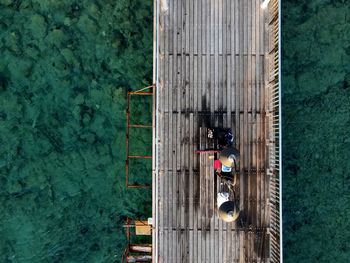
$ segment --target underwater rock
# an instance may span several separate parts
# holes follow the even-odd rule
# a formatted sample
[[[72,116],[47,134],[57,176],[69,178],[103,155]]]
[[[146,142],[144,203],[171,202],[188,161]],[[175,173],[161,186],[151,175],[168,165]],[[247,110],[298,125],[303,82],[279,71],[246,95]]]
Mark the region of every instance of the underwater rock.
[[[93,251],[99,251],[100,249],[100,247],[98,243],[93,243],[95,244],[91,245],[90,250]]]
[[[71,18],[75,19],[73,18],[78,18],[81,14],[82,10],[80,5],[78,3],[74,3],[69,6],[68,14]]]
[[[7,89],[9,83],[9,79],[5,74],[5,73],[0,72],[0,91],[4,91],[7,90]]]
[[[88,7],[89,13],[90,15],[96,19],[98,19],[101,15],[101,13],[99,7],[94,3],[90,3]]]
[[[84,95],[80,93],[74,98],[74,101],[75,105],[80,105],[84,103],[85,99],[84,100]]]
[[[16,180],[15,181],[11,180],[12,181],[8,181],[7,186],[7,190],[9,194],[12,194],[20,192],[22,189],[22,187],[20,183]]]
[[[104,138],[106,134],[106,132],[104,128],[105,117],[101,115],[97,114],[95,114],[93,119],[90,125],[90,127],[91,131],[95,133],[98,138]]]
[[[68,64],[76,67],[79,66],[79,63],[76,58],[73,51],[67,48],[65,48],[61,50],[61,53],[64,58]]]
[[[71,18],[67,17],[65,17],[63,22],[65,26],[69,26],[68,27],[72,25],[72,21]]]
[[[59,47],[61,47],[67,40],[68,39],[65,34],[61,29],[53,29],[53,30],[49,32],[46,38],[48,42],[52,45]]]
[[[3,5],[8,6],[12,4],[13,0],[0,0],[0,5]]]
[[[82,121],[84,125],[84,126],[88,126],[89,125],[91,120],[91,116],[87,113],[84,113],[83,116]]]
[[[38,14],[33,14],[31,18],[30,17],[29,28],[33,36],[38,39],[45,37],[47,25],[44,17]]]
[[[26,81],[27,77],[29,77],[31,75],[33,63],[31,60],[27,59],[22,59],[19,61],[11,61],[8,65],[8,69],[12,77],[18,81],[22,79],[25,81]]]
[[[90,144],[93,144],[96,140],[96,135],[90,132],[85,132],[79,135],[81,136],[79,136],[80,140],[81,140]]]
[[[82,32],[86,34],[90,34],[92,35],[97,33],[98,27],[95,22],[86,15],[84,13],[79,19],[77,26],[80,30]]]
[[[24,51],[21,48],[21,37],[19,33],[15,31],[13,31],[6,37],[5,42],[5,44],[9,49],[10,50],[17,55]]]

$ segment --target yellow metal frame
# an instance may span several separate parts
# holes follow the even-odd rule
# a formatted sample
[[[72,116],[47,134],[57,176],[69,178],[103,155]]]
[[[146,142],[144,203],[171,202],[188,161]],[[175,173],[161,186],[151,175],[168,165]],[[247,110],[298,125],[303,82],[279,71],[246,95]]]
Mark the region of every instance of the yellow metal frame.
[[[137,124],[130,124],[130,106],[131,96],[141,95],[142,96],[152,96],[154,92],[150,91],[154,88],[155,85],[150,85],[152,86],[148,86],[136,91],[132,91],[127,93],[127,100],[126,121],[126,159],[125,163],[126,183],[126,187],[129,188],[149,188],[152,186],[150,185],[129,184],[129,159],[152,159],[152,156],[148,155],[130,155],[129,150],[129,132],[130,128],[150,128],[154,127],[150,124],[151,125]]]

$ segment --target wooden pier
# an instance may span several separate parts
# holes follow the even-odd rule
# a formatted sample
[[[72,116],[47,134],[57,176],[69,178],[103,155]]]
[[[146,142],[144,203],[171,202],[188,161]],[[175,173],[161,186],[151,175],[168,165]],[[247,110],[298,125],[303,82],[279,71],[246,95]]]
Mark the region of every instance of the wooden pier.
[[[280,213],[279,162],[280,158],[279,145],[280,128],[279,71],[279,1],[271,1],[266,9],[261,9],[261,1],[253,0],[155,0],[154,23],[154,79],[156,86],[154,90],[153,153],[153,263],[201,262],[216,263],[227,262],[279,262],[281,256],[280,245]],[[217,186],[210,163],[205,161],[210,157],[207,153],[201,155],[194,152],[204,146],[201,140],[201,127],[218,127],[231,128],[235,135],[237,148],[241,154],[239,186],[239,200],[241,213],[239,219],[233,223],[222,222],[217,216],[216,197]]]

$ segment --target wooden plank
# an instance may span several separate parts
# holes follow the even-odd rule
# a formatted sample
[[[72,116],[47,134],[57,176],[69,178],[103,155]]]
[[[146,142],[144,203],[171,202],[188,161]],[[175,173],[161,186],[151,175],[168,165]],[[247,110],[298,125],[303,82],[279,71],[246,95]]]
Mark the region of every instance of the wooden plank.
[[[186,0],[184,4],[183,2],[183,18],[185,29],[184,27],[185,35],[185,51],[184,49],[185,54],[189,54],[190,52],[190,44],[192,39],[190,37],[190,28],[192,28],[194,27],[190,25],[190,16],[191,12],[190,7],[190,1],[188,1]]]
[[[256,65],[257,58],[256,51],[256,35],[257,27],[256,29],[257,13],[258,5],[253,3],[252,8],[253,15],[252,26],[252,44],[253,42],[252,51],[253,54],[252,59],[252,91],[252,127],[252,166],[255,171],[253,183],[253,188],[252,192],[254,193],[255,201],[253,209],[254,211],[253,223],[256,227],[260,227],[259,217],[261,212],[260,201],[260,173],[258,169],[258,150],[257,152],[258,145],[258,141],[259,131],[257,128],[257,99],[258,97]],[[253,246],[256,247],[253,251],[255,260],[259,261],[259,256],[257,252],[258,250],[258,246],[255,246],[260,243],[253,241]]]
[[[205,178],[206,177],[202,176],[205,172],[205,166],[203,165],[204,161],[204,157],[201,153],[199,156],[200,160],[199,167],[200,165],[200,178],[199,176],[200,182],[200,197],[199,195],[200,201],[200,213],[199,211],[200,217],[200,226],[202,230],[204,227],[203,221],[201,215],[204,214],[205,214],[205,208],[204,204],[206,200],[205,199],[205,191],[202,190],[205,189]],[[201,126],[199,129],[200,145],[200,149],[202,149],[206,146],[202,144],[204,143],[203,142],[202,138],[203,134],[203,129]]]
[[[163,254],[165,249],[164,234],[164,230],[163,225],[164,227],[163,221],[163,217],[164,216],[160,215],[158,220],[159,224],[159,246],[160,256],[163,257]],[[164,184],[164,177],[163,172],[161,172],[159,173],[160,177],[160,185]],[[163,212],[164,215],[164,210],[163,203],[161,202],[159,202],[158,207],[159,211]],[[163,193],[161,193],[160,196],[161,199]]]
[[[203,257],[203,254],[205,250],[202,249],[203,238],[202,235],[202,230],[200,230],[199,232],[198,230],[197,249],[197,257],[198,257],[197,261],[198,263],[202,262],[206,262],[205,261]]]
[[[177,55],[182,53],[182,41],[183,37],[182,26],[182,16],[181,18],[182,12],[181,13],[182,7],[182,0],[176,0],[177,4],[174,11],[175,11],[177,24],[176,25],[177,43],[177,49],[175,53],[174,54],[174,55],[178,56]]]
[[[186,232],[186,233],[187,238],[189,234],[190,222],[192,221],[193,215],[192,211],[190,209],[190,186],[191,188],[190,181],[191,183],[190,176],[190,157],[193,153],[190,153],[190,135],[191,137],[190,130],[190,116],[189,114],[185,114],[185,132],[186,130],[185,137],[184,148],[185,156],[185,163],[186,163],[184,175],[185,176],[184,181],[184,185],[183,189],[185,190],[185,197],[184,195],[185,201],[185,217],[184,228]],[[188,254],[187,252],[186,257],[188,260]],[[186,246],[187,248],[188,250],[188,246]]]
[[[256,57],[255,55],[256,61],[256,85],[257,89],[256,100],[256,109],[260,111],[260,113],[262,109],[260,107],[260,82],[260,60],[261,58],[259,50],[260,47],[259,42],[259,30],[261,21],[260,20],[260,9],[261,9],[258,3],[256,3],[256,11],[255,16],[256,14],[255,36],[255,51]]]
[[[198,32],[200,35],[200,29],[198,21],[198,14],[199,10],[198,3],[199,5],[198,0],[195,0],[191,1],[191,25],[192,39],[193,39],[191,47],[190,53],[196,56],[198,55]]]
[[[179,185],[177,189],[179,197],[179,219],[179,223],[178,228],[180,229],[184,229],[185,227],[185,172],[186,168],[185,155],[185,147],[184,143],[185,143],[183,139],[185,135],[185,122],[183,114],[178,114],[180,123],[180,128],[179,139],[178,143],[180,146],[180,169],[177,173],[179,177]],[[182,231],[179,232],[182,233]]]
[[[198,196],[200,191],[199,186],[200,182],[199,173],[198,155],[194,153],[193,152],[194,157],[193,168],[194,168],[193,175],[193,192],[194,214],[193,224],[194,234],[194,243],[195,241],[194,250],[194,262],[198,262],[198,259],[200,259],[199,254],[198,248],[200,240],[198,231],[200,224],[199,219],[200,213],[198,208],[199,206],[199,199],[198,201],[199,196]],[[195,113],[193,116],[193,150],[197,148],[198,133],[197,116]]]
[[[247,151],[248,159],[248,169],[249,173],[248,190],[248,200],[249,226],[254,228],[253,220],[255,211],[254,210],[254,198],[255,198],[253,189],[254,185],[254,173],[252,169],[252,143],[251,145],[252,137],[252,131],[251,127],[252,118],[251,114],[252,106],[252,49],[252,0],[248,1],[248,20],[247,24],[248,30],[247,28],[248,34],[248,49],[247,54],[248,60],[247,79],[248,77],[247,86],[247,106],[246,104],[248,115],[247,123],[248,133],[247,143],[248,153]],[[254,235],[250,232],[248,232],[248,259],[251,260],[254,258],[254,245],[252,236]]]
[[[176,88],[177,92],[177,110],[176,119],[177,117],[176,136],[177,140],[176,147],[176,170],[180,170],[181,168],[181,144],[180,146],[181,137],[180,139],[181,133],[181,126],[180,117],[182,100],[181,91],[182,80],[181,79],[181,60],[182,62],[181,56],[177,56],[177,84]]]
[[[168,172],[165,167],[163,166],[160,172],[161,185],[160,194],[160,200],[159,205],[162,212],[160,218],[161,219],[159,223],[159,229],[161,229],[162,233],[159,239],[160,245],[160,253],[163,259],[166,257],[165,252],[168,246],[169,246],[165,228],[168,224],[168,219],[167,215],[168,211],[168,195],[167,191],[168,185]],[[167,142],[165,142],[165,135],[168,129],[169,125],[169,114],[163,114],[164,121],[163,124],[164,126],[161,138],[161,141],[164,146],[164,165],[168,166],[169,161],[168,156],[168,148],[169,146]]]
[[[190,36],[189,59],[189,73],[188,71],[189,77],[188,75],[189,88],[191,93],[189,109],[192,112],[196,110],[197,106],[195,102],[197,98],[197,91],[195,87],[194,78],[194,58],[195,56],[194,51],[194,47],[197,42],[197,40],[195,34],[197,34],[197,29],[195,23],[195,12],[197,11],[194,7],[197,0],[195,1],[190,1],[189,4],[189,11],[188,9],[190,28],[189,26],[190,33],[189,31]]]
[[[190,113],[189,116],[188,128],[189,132],[189,145],[188,149],[189,161],[189,196],[188,194],[189,202],[189,211],[190,215],[189,228],[193,230],[194,218],[194,172],[193,174],[194,166],[194,136],[195,138],[193,127],[193,113]]]
[[[234,38],[233,31],[232,33],[233,23],[233,19],[231,14],[232,10],[231,6],[233,6],[235,1],[227,0],[224,2],[226,3],[225,7],[226,13],[226,32],[225,30],[226,39],[225,43],[226,49],[226,58],[225,56],[226,70],[224,76],[224,78],[226,86],[226,109],[228,113],[228,123],[232,124],[231,123],[232,114],[232,101],[234,98],[234,86],[233,84],[234,72],[232,68],[232,57],[234,57],[232,54],[232,49]]]
[[[201,230],[199,233],[198,239],[201,240],[201,241],[198,247],[199,251],[198,250],[198,255],[200,258],[199,262],[205,262],[205,251],[206,251],[205,247],[205,243],[203,240],[204,236],[202,235],[204,231],[203,231],[205,227],[205,208],[204,204],[206,200],[205,199],[205,195],[206,191],[204,191],[205,187],[205,179],[203,175],[205,171],[205,168],[203,164],[204,157],[201,153],[200,156],[200,175],[199,173],[200,179],[200,192],[199,190],[200,196],[200,203],[199,207],[200,209],[198,213],[199,217],[198,218],[198,228],[199,226]],[[202,137],[203,131],[201,127],[199,130],[200,145],[200,149],[204,148],[203,147],[203,142]],[[204,245],[204,250],[203,248]]]
[[[194,142],[193,117],[193,113],[190,114],[189,123],[190,129],[189,133],[190,133],[189,151],[190,159],[189,173],[190,179],[189,177],[190,182],[189,193],[189,229],[193,229],[190,233],[190,248],[189,261],[193,263],[196,256],[194,247],[193,243],[196,242],[197,234],[197,230],[194,223],[197,219],[196,214],[195,216],[194,199],[194,175],[193,171],[194,159],[194,145],[193,140]]]
[[[180,168],[180,159],[181,155],[180,150],[180,130],[179,132],[180,126],[180,114],[177,114],[173,117],[175,117],[175,138],[176,138],[174,147],[176,148],[176,159],[175,163],[176,167],[173,172],[173,179],[174,177],[173,186],[173,213],[172,213],[174,222],[173,229],[175,229],[174,233],[173,234],[173,244],[174,250],[173,257],[174,262],[179,262],[179,255],[178,250],[180,249],[179,246],[179,232],[178,230],[180,226],[180,220],[181,212],[179,208],[180,204],[179,191],[179,176],[178,172]]]
[[[211,102],[210,98],[211,94],[210,79],[211,78],[210,73],[210,69],[211,53],[211,48],[215,47],[211,43],[213,38],[212,38],[211,34],[212,32],[211,27],[212,21],[211,6],[211,2],[212,1],[208,0],[206,8],[207,18],[208,19],[206,24],[207,28],[206,37],[207,37],[206,44],[206,70],[205,79],[205,83],[206,91],[205,89],[206,99],[206,105],[205,109],[210,110],[211,110]]]
[[[186,262],[194,262],[195,258],[194,257],[194,248],[193,248],[194,246],[193,231],[190,231],[189,234],[189,239],[186,241],[188,242],[187,246],[189,247],[188,252],[188,261]]]
[[[234,54],[231,55],[235,56],[239,53],[240,47],[241,37],[238,36],[242,35],[238,33],[241,32],[241,16],[238,15],[242,13],[241,4],[242,0],[234,0],[234,9],[233,11],[235,15],[234,14],[235,22],[234,30],[235,32],[235,45],[234,43],[235,49],[233,50],[235,50]]]
[[[265,164],[266,156],[266,142],[265,140],[267,137],[265,133],[266,126],[265,125],[265,119],[266,117],[265,112],[267,104],[265,104],[265,84],[268,76],[265,69],[265,43],[263,35],[264,20],[265,20],[263,11],[259,10],[260,37],[258,42],[259,46],[259,54],[260,54],[258,63],[260,71],[259,86],[260,108],[264,114],[261,117],[261,142],[262,140],[261,147],[261,166],[264,171],[261,180],[262,211],[261,219],[263,227],[268,225],[267,218],[269,215],[267,203],[268,193],[269,190],[268,185],[268,179],[266,163]]]
[[[169,146],[168,150],[169,156],[167,171],[168,176],[167,180],[168,184],[167,190],[168,194],[168,208],[167,212],[168,220],[168,229],[167,233],[168,245],[166,257],[169,262],[173,262],[174,260],[173,255],[173,233],[172,229],[174,224],[174,218],[173,213],[174,205],[173,200],[175,199],[174,192],[174,184],[175,180],[174,171],[176,171],[176,154],[174,145],[176,144],[175,130],[176,124],[175,125],[176,119],[171,113],[174,107],[173,100],[173,92],[176,81],[174,77],[174,67],[175,61],[174,56],[169,56],[169,77],[171,85],[169,88],[169,121],[168,131],[169,135],[168,142],[169,142]],[[170,6],[170,11],[174,10],[172,2]]]
[[[228,262],[234,262],[233,259],[234,258],[236,258],[238,253],[238,247],[236,243],[235,244],[236,238],[236,234],[235,232],[230,230],[231,231],[227,231],[227,243],[228,258]]]
[[[214,1],[213,12],[213,16],[214,16],[213,20],[214,22],[212,27],[214,32],[214,60],[213,65],[212,63],[213,68],[212,70],[214,74],[212,77],[214,77],[213,87],[214,89],[214,96],[215,100],[214,101],[213,108],[216,112],[218,109],[219,100],[218,79],[218,73],[219,75],[218,66],[219,62],[218,60],[219,52],[219,48],[221,40],[219,37],[220,26],[219,23],[219,1]]]
[[[201,237],[199,233],[199,229],[201,228],[201,220],[200,199],[200,191],[201,193],[200,184],[200,176],[199,157],[196,153],[194,161],[195,159],[194,165],[195,169],[194,174],[194,188],[195,212],[196,216],[194,219],[194,228],[198,230],[195,232],[197,243],[196,252],[195,250],[196,258],[197,262],[200,262],[201,259],[200,252]],[[194,133],[196,137],[194,140],[195,148],[199,147],[199,140],[198,115],[194,115]]]
[[[211,55],[215,53],[215,38],[216,40],[215,33],[215,0],[211,1],[209,1],[209,6],[208,4],[209,10],[209,23],[208,23],[210,35],[209,36],[209,54]]]
[[[236,126],[236,139],[237,137],[236,147],[242,152],[242,147],[243,141],[241,140],[242,136],[241,127],[242,127],[240,110],[241,112],[241,98],[243,101],[243,94],[242,90],[243,84],[242,77],[243,67],[242,44],[243,36],[242,27],[243,29],[242,16],[243,10],[242,6],[243,2],[239,0],[235,1],[234,10],[235,23],[234,28],[236,41],[234,47],[234,66],[236,79],[235,86],[235,91],[236,96],[235,101],[235,112],[236,116],[235,120]],[[241,261],[241,255],[243,255],[243,251],[240,246],[240,239],[239,232],[233,232],[234,236],[235,246],[238,250],[234,250],[233,259],[239,258]],[[244,210],[243,209],[243,202],[244,198],[243,191],[243,161],[241,161],[240,170],[240,178],[239,182],[240,186],[239,190],[240,200],[240,211]]]
[[[223,27],[222,22],[222,0],[216,1],[216,5],[215,9],[216,23],[215,29],[216,33],[215,62],[215,110],[217,111],[222,108],[223,100],[223,93],[222,80],[220,83],[223,68],[222,67],[222,41],[223,43],[222,35],[222,31]],[[215,249],[213,255],[214,259],[213,262],[219,262],[223,259],[218,255],[221,248],[219,240],[219,234],[218,230],[219,226],[219,220],[217,216],[216,210],[217,210],[216,206],[217,186],[217,176],[214,177],[213,171],[214,171],[212,164],[211,167],[211,175],[213,187],[212,190],[214,194],[212,196],[212,210],[213,208],[211,227],[214,232],[213,242],[213,246]],[[218,123],[214,122],[216,127],[220,127],[219,121],[218,119]]]
[[[203,9],[204,9],[203,5],[205,4],[204,1],[198,0],[198,10],[197,23],[199,28],[197,37],[198,39],[198,49],[197,66],[197,70],[195,70],[194,75],[194,79],[195,79],[197,83],[196,88],[197,86],[197,110],[200,111],[202,110],[202,94],[201,90],[203,85],[202,84],[202,70],[203,52],[204,40],[205,42],[204,35],[204,18]]]
[[[181,70],[179,76],[181,81],[180,84],[180,90],[179,90],[181,98],[180,105],[180,111],[184,109],[186,109],[186,105],[188,102],[187,96],[188,91],[186,89],[186,50],[187,40],[186,33],[187,35],[186,28],[186,0],[182,0],[181,2],[181,6],[179,11],[181,14],[181,26],[180,24],[181,30],[181,37],[182,35],[181,42],[181,52],[180,50],[181,57],[180,55],[181,63]]]
[[[257,176],[257,194],[258,198],[257,207],[257,211],[261,211],[257,214],[257,225],[258,227],[262,227],[262,222],[261,218],[262,210],[262,194],[261,190],[262,178],[262,172],[261,172],[263,168],[261,162],[261,149],[262,151],[261,144],[261,137],[260,139],[261,133],[261,114],[257,114],[256,121],[257,138],[255,139],[257,140],[256,147],[256,151],[257,159],[256,164],[258,173]]]
[[[250,1],[247,1],[248,8],[248,12],[247,19],[248,19],[247,24],[247,36],[248,45],[247,48],[247,110],[251,112],[252,106],[252,14],[251,10],[252,4],[252,0],[248,0]]]
[[[215,187],[214,181],[213,170],[214,172],[213,165],[213,159],[209,159],[211,155],[212,154],[208,154],[207,164],[208,168],[207,174],[208,178],[209,186],[209,195],[208,204],[210,204],[209,209],[209,214],[210,222],[209,220],[210,226],[210,247],[214,249],[210,249],[210,254],[211,262],[215,263],[216,259],[216,254],[217,248],[215,244],[215,220],[214,216],[215,212],[214,213],[215,209],[214,185]]]
[[[159,50],[163,56],[160,60],[159,69],[159,89],[160,125],[158,129],[161,143],[158,147],[160,188],[158,213],[163,216],[157,218],[159,226],[158,241],[160,252],[165,262],[235,262],[235,260],[257,260],[255,234],[236,230],[237,224],[226,224],[219,220],[216,215],[215,196],[212,169],[206,153],[200,157],[194,154],[194,148],[208,145],[198,145],[199,125],[231,126],[237,138],[236,145],[242,153],[240,181],[238,181],[240,206],[246,214],[247,222],[255,226],[266,226],[268,223],[264,217],[264,212],[268,216],[266,201],[268,194],[268,178],[265,171],[266,167],[265,95],[265,47],[263,27],[265,19],[258,2],[237,0],[200,1],[170,0],[168,13],[161,18],[162,31],[159,39],[164,42]],[[199,157],[205,166],[199,166]]]
[[[176,71],[177,56],[173,56],[177,51],[177,32],[176,25],[177,27],[176,5],[176,1],[170,1],[169,4],[169,50],[169,79],[170,83],[169,88],[169,97],[168,101],[169,105],[169,131],[168,129],[169,135],[169,156],[168,179],[168,187],[167,189],[169,197],[168,204],[168,213],[167,213],[169,224],[168,222],[167,236],[168,242],[167,253],[164,260],[170,262],[175,262],[174,244],[175,234],[174,236],[173,226],[176,224],[173,211],[174,211],[174,207],[175,193],[174,193],[176,178],[173,173],[176,171],[176,153],[175,149],[176,141],[175,131],[176,123],[176,115],[174,119],[174,115],[170,113],[177,107],[176,100],[174,103],[174,99],[176,96],[177,74],[174,74]]]
[[[244,237],[245,233],[240,231],[239,233],[238,231],[239,238],[237,240],[237,246],[239,249],[238,253],[237,251],[237,255],[239,258],[239,262],[246,262],[246,253],[244,245]]]
[[[217,89],[215,81],[215,54],[210,56],[209,64],[209,68],[208,73],[209,71],[208,78],[208,83],[210,83],[208,89],[208,96],[209,105],[211,113],[214,113],[214,112],[216,109],[216,102],[218,98]],[[212,117],[214,117],[214,114],[212,114],[211,118]]]
[[[238,18],[236,16],[235,11],[238,7],[237,6],[237,0],[233,0],[235,1],[229,1],[231,5],[230,8],[230,17],[231,33],[231,37],[230,54],[231,52],[230,60],[230,64],[231,70],[230,70],[231,90],[232,98],[228,101],[231,101],[231,112],[234,111],[235,113],[232,117],[231,113],[230,115],[232,119],[231,123],[240,123],[237,120],[239,115],[237,111],[238,107],[237,108],[238,95],[237,90],[238,92],[237,77],[237,71],[235,66],[236,64],[236,49],[235,51],[236,45],[235,45],[237,38],[236,33],[238,25],[238,23],[236,22]],[[233,133],[234,131],[236,138],[238,134],[238,125],[235,125],[233,129]],[[236,143],[236,147],[239,149],[238,145]]]
[[[204,216],[205,216],[204,220],[205,224],[204,226],[205,232],[204,231],[205,237],[205,248],[206,250],[205,257],[207,261],[210,261],[210,251],[211,253],[210,244],[210,193],[210,182],[207,176],[209,172],[209,170],[207,164],[208,154],[204,153],[206,154],[203,154],[203,160],[205,169],[203,174],[202,175],[205,181],[205,205],[204,203],[205,209],[204,208],[205,213]],[[203,137],[206,137],[206,131],[207,130],[203,129]],[[205,148],[209,148],[206,140],[203,144],[205,145]]]
[[[158,92],[160,100],[159,104],[162,110],[164,108],[165,94],[164,87],[166,84],[165,82],[164,84],[166,71],[165,49],[165,43],[166,33],[159,37],[161,37],[163,41],[161,41],[159,49],[161,54],[160,55],[159,64],[160,62],[159,74],[161,78],[158,85]],[[163,252],[165,248],[164,239],[164,222],[163,212],[156,218],[159,231],[158,236],[159,248],[160,256],[162,257]],[[160,199],[164,193],[162,189],[164,185],[164,166],[165,168],[164,158],[159,159],[159,180],[161,187],[159,194]],[[158,138],[163,145],[164,135],[164,116],[161,115],[159,116],[162,121],[163,126],[161,124],[158,130],[159,132]],[[159,211],[164,211],[164,202],[158,202],[158,207]],[[159,18],[160,24],[160,28],[164,24],[163,19],[165,18]],[[163,150],[161,147],[160,151],[162,152]]]

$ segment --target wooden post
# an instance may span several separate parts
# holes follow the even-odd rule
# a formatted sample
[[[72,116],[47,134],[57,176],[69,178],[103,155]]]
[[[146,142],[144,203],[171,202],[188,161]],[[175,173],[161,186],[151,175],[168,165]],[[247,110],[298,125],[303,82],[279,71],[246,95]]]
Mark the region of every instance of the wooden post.
[[[130,250],[128,251],[132,252],[136,252],[151,253],[152,251],[152,246],[150,245],[145,244],[141,245],[132,244],[132,246],[131,244],[129,248]]]
[[[152,256],[148,255],[136,255],[134,256],[131,255],[127,256],[127,263],[131,263],[144,262],[152,262]]]

